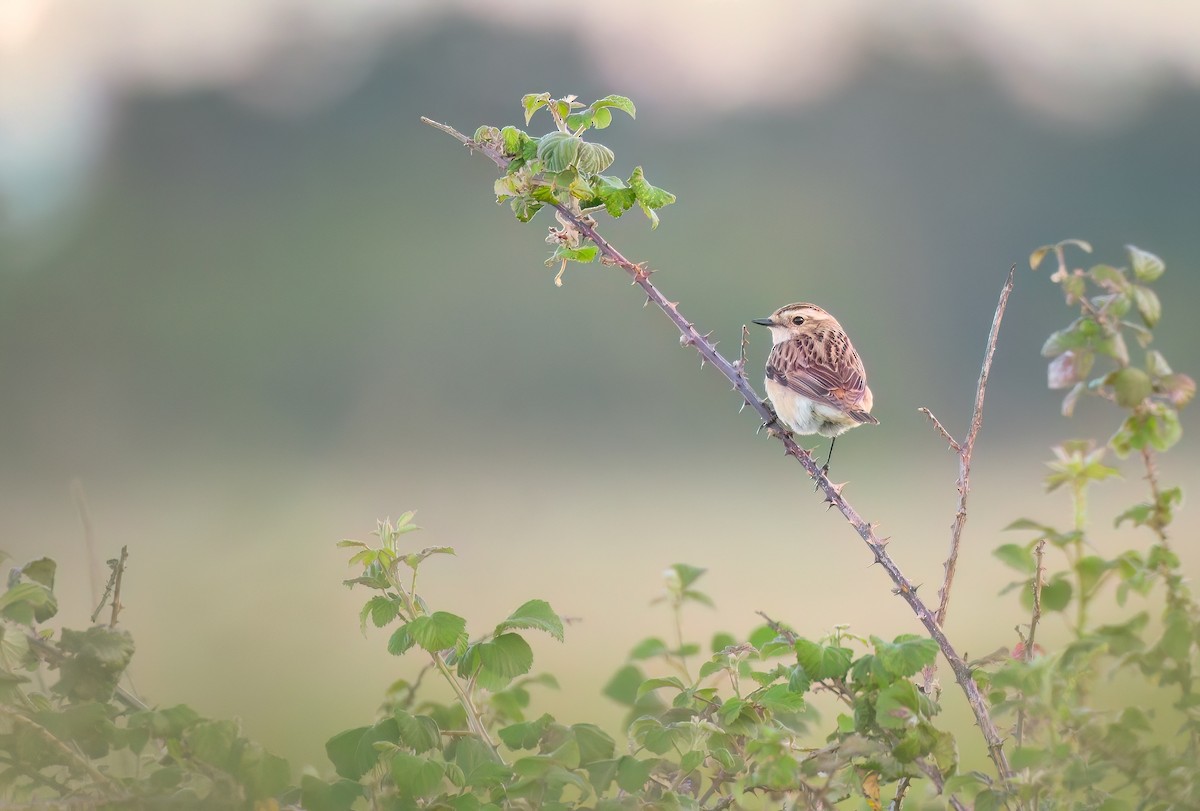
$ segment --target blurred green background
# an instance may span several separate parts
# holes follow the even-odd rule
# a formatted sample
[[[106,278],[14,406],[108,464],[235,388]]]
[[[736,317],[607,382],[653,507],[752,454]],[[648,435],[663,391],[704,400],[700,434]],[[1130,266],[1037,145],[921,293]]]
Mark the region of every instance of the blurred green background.
[[[521,94],[630,95],[640,111],[596,136],[617,152],[616,174],[643,164],[651,181],[679,195],[655,233],[637,212],[603,230],[629,257],[648,260],[662,289],[733,352],[741,325],[795,299],[818,302],[840,317],[866,361],[882,425],[846,436],[833,466],[859,511],[880,523],[903,570],[935,593],[955,502],[955,461],[916,410],[927,405],[957,434],[965,430],[987,329],[1008,266],[1019,265],[976,454],[972,507],[948,631],[971,656],[1015,642],[1016,596],[994,597],[1010,576],[989,554],[1019,515],[1066,523],[1066,496],[1040,494],[1048,443],[1060,438],[1111,434],[1117,412],[1093,401],[1065,421],[1038,353],[1045,336],[1070,318],[1048,277],[1026,266],[1033,247],[1071,236],[1093,241],[1096,261],[1121,263],[1129,241],[1165,259],[1158,346],[1179,370],[1196,375],[1200,294],[1200,59],[1186,41],[1197,12],[1064,4],[931,3],[903,15],[883,3],[741,6],[619,2],[566,8],[535,0],[501,7],[476,3],[118,3],[91,5],[11,0],[0,17],[0,545],[19,561],[46,554],[59,559],[63,624],[85,626],[104,559],[130,545],[123,620],[137,639],[136,686],[150,701],[243,718],[248,732],[295,762],[321,765],[327,736],[370,719],[386,685],[418,664],[386,655],[381,634],[362,640],[338,538],[367,536],[377,518],[415,508],[426,530],[413,543],[454,545],[459,556],[427,563],[426,598],[484,629],[533,596],[576,618],[565,645],[543,642],[537,664],[564,683],[542,706],[568,721],[618,718],[599,690],[633,643],[671,627],[662,607],[650,607],[664,567],[679,560],[711,568],[704,582],[719,608],[686,615],[692,636],[753,628],[758,609],[816,636],[841,623],[884,636],[920,630],[862,546],[728,392],[613,269],[572,265],[560,290],[543,264],[545,214],[523,227],[491,195],[492,167],[417,120],[422,114],[464,129],[521,122]],[[1101,554],[1131,545],[1110,519],[1145,493],[1134,465],[1096,499],[1094,543]],[[1163,466],[1163,478],[1194,494],[1200,484],[1195,409],[1184,413],[1185,439]],[[1200,572],[1196,514],[1185,511],[1176,536],[1189,571]],[[71,482],[84,492],[97,548],[87,551]],[[763,363],[767,336],[753,335],[751,366]]]

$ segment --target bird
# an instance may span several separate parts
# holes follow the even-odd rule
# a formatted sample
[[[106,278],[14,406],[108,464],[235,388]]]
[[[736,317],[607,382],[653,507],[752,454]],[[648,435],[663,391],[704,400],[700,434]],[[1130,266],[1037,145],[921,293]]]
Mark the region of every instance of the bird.
[[[878,420],[870,414],[873,404],[873,393],[867,384],[864,364],[838,320],[819,306],[809,303],[793,303],[780,308],[767,318],[754,319],[753,323],[770,328],[773,346],[766,363],[765,388],[778,420],[796,434],[817,434],[831,438],[829,453],[821,472],[827,474],[837,436],[861,424],[878,424]]]

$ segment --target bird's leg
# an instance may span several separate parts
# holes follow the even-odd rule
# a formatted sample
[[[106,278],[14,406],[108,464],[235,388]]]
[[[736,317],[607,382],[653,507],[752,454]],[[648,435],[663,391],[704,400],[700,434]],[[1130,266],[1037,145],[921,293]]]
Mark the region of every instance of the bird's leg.
[[[758,431],[767,430],[769,436],[774,436],[781,433],[780,428],[779,419],[776,413],[770,404],[770,400],[763,400],[759,403],[768,408],[772,416],[759,427]]]
[[[836,435],[831,439],[831,443],[826,462],[822,468],[822,474],[827,476],[829,471],[833,448],[836,441]]]

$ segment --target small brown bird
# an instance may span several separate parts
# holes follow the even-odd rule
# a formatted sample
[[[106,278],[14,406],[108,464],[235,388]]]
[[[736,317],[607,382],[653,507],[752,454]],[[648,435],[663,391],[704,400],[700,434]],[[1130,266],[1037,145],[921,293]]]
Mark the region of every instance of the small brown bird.
[[[780,308],[767,319],[755,319],[753,323],[770,328],[774,344],[766,364],[766,391],[780,421],[796,434],[818,434],[833,438],[823,471],[828,472],[834,443],[839,434],[864,423],[878,424],[878,420],[869,413],[873,405],[873,395],[867,384],[863,363],[839,322],[822,308],[809,303],[795,303]]]

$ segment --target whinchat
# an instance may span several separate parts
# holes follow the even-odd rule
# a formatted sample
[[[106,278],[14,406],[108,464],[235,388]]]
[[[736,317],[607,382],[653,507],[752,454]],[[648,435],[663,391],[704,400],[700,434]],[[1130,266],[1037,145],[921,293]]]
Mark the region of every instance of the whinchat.
[[[833,438],[824,470],[828,471],[833,445],[838,435],[861,424],[878,424],[878,420],[869,413],[873,405],[873,395],[867,384],[863,363],[842,326],[832,315],[814,304],[798,303],[781,307],[768,318],[755,319],[753,323],[768,327],[772,332],[773,346],[766,364],[766,391],[780,421],[796,434],[818,434]]]

